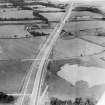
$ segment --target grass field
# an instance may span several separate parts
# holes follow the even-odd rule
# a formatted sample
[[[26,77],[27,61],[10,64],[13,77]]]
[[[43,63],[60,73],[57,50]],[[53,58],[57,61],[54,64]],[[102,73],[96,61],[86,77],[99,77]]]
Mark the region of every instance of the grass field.
[[[1,50],[0,57],[1,61],[3,59],[22,59],[29,58],[33,58],[34,55],[34,58],[37,54],[39,50],[40,49],[38,49],[42,42],[43,44],[46,38],[44,37],[39,38],[41,37],[34,37],[36,38],[22,39],[3,39],[5,40],[1,39],[0,42]]]
[[[71,22],[66,24],[64,28],[67,32],[71,32],[73,33],[73,37],[68,36],[64,36],[67,38],[59,38],[54,48],[53,49],[53,61],[50,62],[48,66],[48,73],[46,79],[46,83],[47,83],[49,87],[48,92],[50,97],[56,97],[63,100],[71,99],[73,100],[77,97],[88,98],[88,97],[94,100],[98,101],[102,95],[105,90],[105,84],[93,85],[95,86],[90,87],[88,83],[85,80],[79,81],[78,80],[74,86],[70,81],[65,79],[65,75],[70,76],[69,72],[68,70],[68,74],[67,74],[63,72],[61,77],[60,74],[58,77],[57,73],[60,72],[62,67],[66,64],[73,65],[77,64],[79,68],[80,67],[85,67],[89,70],[87,72],[83,69],[85,73],[85,75],[89,73],[90,67],[94,67],[99,68],[103,70],[105,69],[105,59],[104,61],[105,55],[105,45],[104,47],[105,41],[104,42],[105,34],[105,22],[103,21],[81,21],[79,22]],[[84,16],[88,13],[86,11],[85,15],[84,13],[79,14],[75,13],[73,13],[73,17],[75,15],[84,15]],[[97,33],[102,33],[103,36],[97,36],[96,37]],[[89,14],[92,16],[98,16],[100,15],[93,14]],[[96,32],[95,28],[100,29]],[[81,32],[78,30],[84,30],[86,31]],[[67,69],[70,70],[70,68]],[[91,76],[93,76],[92,73]],[[103,57],[103,61],[102,59]]]
[[[1,92],[5,92],[9,94],[13,93],[17,93],[21,91],[21,89],[20,91],[22,85],[23,79],[27,72],[28,72],[29,68],[32,63],[31,61],[24,61],[24,62],[20,60],[9,60],[7,61],[0,61],[0,90]]]

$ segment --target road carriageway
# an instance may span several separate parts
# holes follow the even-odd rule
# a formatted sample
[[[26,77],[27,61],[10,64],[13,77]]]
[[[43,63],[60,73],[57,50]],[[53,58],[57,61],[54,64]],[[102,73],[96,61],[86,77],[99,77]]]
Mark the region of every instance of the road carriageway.
[[[71,13],[74,7],[74,3],[70,2],[69,1],[69,5],[65,14],[64,17],[63,16],[59,24],[58,23],[54,30],[49,37],[46,42],[43,46],[38,55],[34,61],[32,65],[26,78],[26,83],[24,85],[23,92],[22,90],[22,95],[19,99],[15,105],[40,105],[40,102],[38,102],[42,100],[39,98],[43,98],[40,96],[41,92],[41,87],[43,84],[43,80],[45,76],[43,75],[45,75],[47,70],[46,65],[47,67],[50,58],[49,58],[54,45],[55,45],[56,42],[59,37],[62,30],[65,24],[68,19],[69,18],[70,18]],[[30,82],[32,74],[34,74],[37,70],[36,76],[35,76],[33,85],[32,89],[31,94],[30,93],[28,98],[27,96],[29,89]],[[105,93],[104,93],[99,101],[96,105],[105,105]],[[48,87],[47,85],[43,94],[42,93],[42,97],[45,93]]]
[[[52,49],[55,44],[55,43],[59,37],[62,30],[66,22],[70,16],[73,8],[73,3],[70,1],[65,14],[61,19],[59,24],[57,24],[54,30],[50,35],[45,43],[42,47],[37,57],[35,58],[37,59],[33,59],[33,63],[25,79],[24,85],[18,99],[17,98],[17,103],[16,101],[15,105],[39,105],[39,101],[40,97],[41,87],[43,83],[43,78],[45,74],[44,74],[46,70],[46,67],[49,61],[49,57],[51,53]]]
[[[50,58],[49,58],[54,45],[55,45],[56,42],[59,37],[62,30],[65,24],[68,19],[69,18],[70,18],[71,13],[74,7],[74,3],[73,2],[69,2],[69,5],[66,12],[64,16],[61,20],[59,24],[58,23],[54,30],[49,37],[46,42],[43,46],[40,52],[34,61],[32,65],[30,70],[30,74],[36,70],[38,70],[37,74],[36,75],[32,91],[32,94],[30,94],[29,103],[27,105],[40,105],[40,103],[41,99],[39,98],[42,98],[47,90],[48,86],[46,86],[45,90],[42,95],[43,96],[40,96],[41,92],[40,94],[41,90],[41,86],[43,85],[43,80],[45,76],[44,75],[46,74],[48,62],[49,62]],[[17,105],[26,105],[27,96],[26,98],[25,96],[27,93],[28,86],[28,82],[26,82],[24,89],[23,95],[24,94],[19,102],[21,102]],[[99,101],[96,105],[105,105],[105,93],[104,93]],[[31,75],[30,75],[28,77],[28,81],[29,79]],[[95,44],[97,44],[96,42]],[[104,47],[103,45],[102,47]]]
[[[29,59],[34,61],[33,62],[33,63],[25,79],[24,85],[20,94],[12,94],[15,96],[19,96],[19,98],[18,98],[16,103],[14,104],[17,105],[40,105],[40,98],[42,98],[42,97],[45,93],[48,87],[47,85],[44,92],[41,97],[40,95],[41,93],[41,87],[43,84],[43,80],[45,76],[43,75],[45,75],[47,70],[46,68],[49,61],[50,60],[52,60],[49,57],[52,52],[51,52],[56,42],[59,37],[63,27],[64,27],[66,21],[67,21],[71,14],[72,10],[74,6],[73,3],[70,2],[70,6],[69,4],[67,11],[64,16],[61,20],[59,24],[57,24],[57,25],[52,33],[51,33],[46,42],[42,47],[42,48],[39,53],[37,57],[35,58],[37,59]],[[96,105],[105,105],[105,92],[104,94]],[[31,82],[32,81],[34,82]]]

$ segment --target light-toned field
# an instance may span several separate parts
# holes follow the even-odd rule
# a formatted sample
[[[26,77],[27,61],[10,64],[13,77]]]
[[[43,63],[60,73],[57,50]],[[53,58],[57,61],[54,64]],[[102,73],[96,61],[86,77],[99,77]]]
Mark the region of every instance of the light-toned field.
[[[84,99],[89,97],[90,98],[95,99],[93,100],[98,100],[101,96],[105,90],[105,84],[100,85],[96,85],[92,87],[89,87],[88,83],[84,81],[78,81],[77,80],[76,85],[72,85],[71,83],[60,77],[56,75],[52,74],[51,74],[48,79],[49,90],[48,88],[49,96],[52,97],[56,97],[62,100],[74,99],[73,100],[75,99],[73,98],[80,97],[84,98]]]
[[[51,20],[57,21],[61,19],[61,17],[65,14],[62,12],[60,13],[49,13],[51,14],[47,13],[41,13],[41,14],[49,19],[49,21],[53,21]]]
[[[2,9],[0,11],[0,18],[34,18],[33,13],[32,15],[32,11],[28,10],[23,11],[19,11],[16,9],[11,8],[13,9],[4,9],[5,11],[4,13]]]
[[[0,35],[3,39],[4,36],[4,38],[8,37],[6,38],[10,37],[14,37],[12,36],[17,35],[19,37],[25,37],[23,36],[30,34],[25,30],[25,26],[23,25],[16,25],[18,26],[14,25],[3,25],[5,26],[0,26]]]

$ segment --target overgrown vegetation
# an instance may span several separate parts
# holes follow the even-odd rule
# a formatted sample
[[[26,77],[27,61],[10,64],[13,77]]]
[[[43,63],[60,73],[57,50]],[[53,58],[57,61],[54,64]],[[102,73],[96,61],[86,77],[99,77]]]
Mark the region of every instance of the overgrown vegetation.
[[[15,98],[13,96],[9,95],[5,94],[7,93],[0,92],[0,103],[10,103],[14,102]]]
[[[73,10],[76,11],[87,11],[100,14],[104,15],[104,13],[99,9],[95,7],[77,7]]]
[[[51,97],[50,105],[95,105],[96,102],[95,102],[91,99],[88,98],[86,99],[85,100],[80,97],[75,98],[75,100],[74,101],[70,100],[67,100],[63,101],[57,98],[53,97],[52,99]]]
[[[29,33],[34,37],[39,36],[43,36],[50,35],[42,32],[36,32],[34,31]]]

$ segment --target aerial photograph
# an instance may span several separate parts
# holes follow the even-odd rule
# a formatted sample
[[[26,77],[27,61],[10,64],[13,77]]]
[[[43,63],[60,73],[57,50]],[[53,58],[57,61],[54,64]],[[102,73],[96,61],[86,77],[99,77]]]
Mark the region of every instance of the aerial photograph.
[[[0,105],[105,105],[105,0],[0,0]]]

